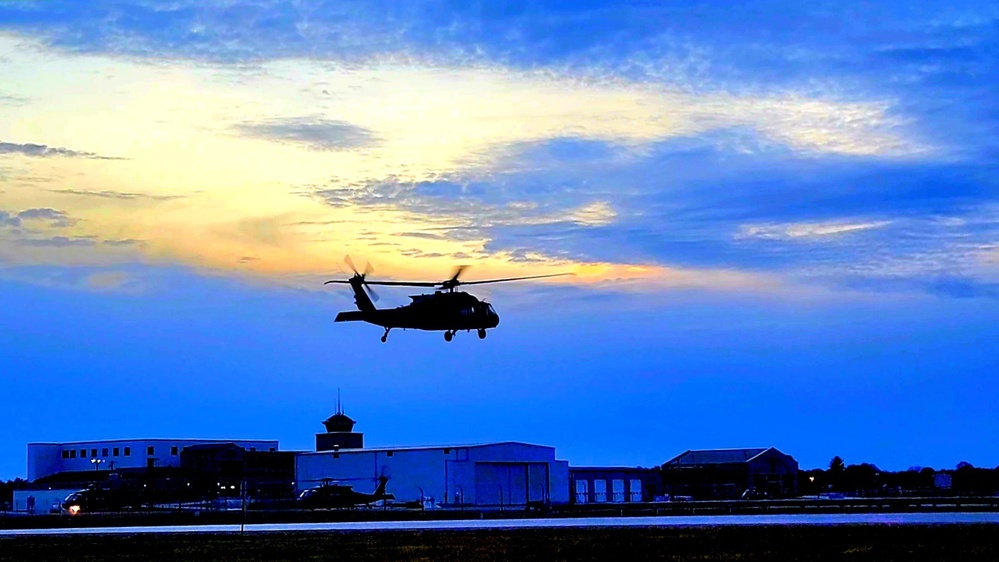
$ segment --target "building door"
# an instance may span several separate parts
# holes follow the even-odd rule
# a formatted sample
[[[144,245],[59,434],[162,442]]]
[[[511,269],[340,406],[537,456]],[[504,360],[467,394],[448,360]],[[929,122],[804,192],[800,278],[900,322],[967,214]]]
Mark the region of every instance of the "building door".
[[[593,501],[597,503],[602,503],[608,501],[607,489],[607,481],[604,479],[595,479],[593,482],[594,492],[594,496]]]
[[[589,503],[589,488],[587,480],[575,480],[575,502],[581,504]]]
[[[642,491],[642,483],[640,479],[631,479],[629,485],[629,502],[640,502],[643,500]]]
[[[527,504],[529,493],[529,463],[497,463],[481,462],[475,464],[475,504],[480,505],[507,506],[523,506]],[[540,488],[532,485],[531,496],[541,496]]]

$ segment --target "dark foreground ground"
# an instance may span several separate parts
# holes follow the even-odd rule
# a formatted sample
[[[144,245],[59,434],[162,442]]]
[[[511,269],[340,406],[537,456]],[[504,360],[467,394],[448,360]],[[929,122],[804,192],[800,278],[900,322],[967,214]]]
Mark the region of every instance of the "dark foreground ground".
[[[219,534],[74,535],[26,537],[0,537],[0,561],[30,561],[67,560],[79,562],[114,560],[141,561],[267,561],[350,560],[433,561],[631,561],[642,560],[697,561],[806,561],[823,560],[868,561],[999,561],[999,526],[988,524],[974,525],[919,525],[768,526],[732,527],[547,529],[460,531],[374,531]]]

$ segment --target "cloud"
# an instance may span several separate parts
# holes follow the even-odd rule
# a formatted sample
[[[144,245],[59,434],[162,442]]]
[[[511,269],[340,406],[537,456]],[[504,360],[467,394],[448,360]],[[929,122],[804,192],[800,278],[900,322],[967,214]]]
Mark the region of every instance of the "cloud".
[[[328,151],[348,150],[373,146],[377,144],[379,140],[372,132],[363,128],[343,121],[331,120],[314,117],[300,117],[296,118],[277,118],[254,122],[244,123],[233,126],[233,130],[241,135],[271,141],[302,145],[313,150]]]
[[[736,238],[750,238],[791,240],[796,239],[816,239],[878,228],[891,224],[891,221],[858,222],[836,221],[821,223],[801,223],[754,225],[742,225]]]
[[[39,157],[43,158],[56,157],[77,158],[103,160],[122,160],[122,158],[102,156],[94,153],[77,151],[64,148],[54,147],[38,144],[21,144],[5,142],[0,141],[0,155],[9,154],[19,154],[30,157]]]
[[[20,96],[6,95],[0,94],[0,107],[6,106],[11,107],[17,107],[26,105],[30,99]],[[4,62],[3,61],[2,57],[0,57],[0,63]]]
[[[38,208],[34,209],[29,209],[18,213],[18,217],[23,220],[36,220],[48,222],[52,226],[58,228],[64,228],[76,224],[77,220],[69,217],[64,211],[60,211],[49,208]]]
[[[34,247],[52,247],[56,248],[73,247],[90,247],[95,246],[96,242],[94,238],[90,236],[84,237],[76,237],[57,236],[46,238],[32,238],[22,239],[15,241],[20,245]]]
[[[6,211],[0,210],[0,226],[13,227],[21,227],[21,219],[18,215],[10,213]]]
[[[57,228],[65,228],[76,224],[77,220],[68,216],[66,212],[48,208],[34,208],[14,213],[0,210],[0,226],[15,227],[25,226],[25,222],[40,222],[50,227]]]
[[[131,239],[107,239],[102,241],[102,243],[109,246],[120,247],[130,247],[141,246],[145,245],[145,242],[141,240]]]
[[[50,189],[49,192],[86,197],[93,197],[103,199],[132,200],[141,200],[164,201],[182,199],[187,196],[181,195],[164,195],[133,192],[125,192],[109,190],[88,190],[66,189]]]

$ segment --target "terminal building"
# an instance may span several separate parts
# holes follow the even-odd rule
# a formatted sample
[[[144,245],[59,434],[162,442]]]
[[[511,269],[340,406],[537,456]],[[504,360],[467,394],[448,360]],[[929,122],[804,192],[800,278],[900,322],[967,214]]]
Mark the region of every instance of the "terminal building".
[[[132,468],[179,467],[181,452],[187,447],[194,445],[233,443],[249,451],[277,451],[279,443],[275,440],[219,440],[197,439],[127,439],[119,440],[88,441],[64,443],[34,443],[28,445],[27,460],[27,477],[30,482],[57,474],[89,471],[96,472]]]

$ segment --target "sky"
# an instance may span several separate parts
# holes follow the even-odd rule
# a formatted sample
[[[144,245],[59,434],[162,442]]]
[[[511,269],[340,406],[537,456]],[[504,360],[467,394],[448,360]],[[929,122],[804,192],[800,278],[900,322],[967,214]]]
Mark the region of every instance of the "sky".
[[[709,3],[587,0],[522,2],[257,0],[0,0],[0,427],[0,479],[25,476],[27,443],[150,437],[277,439],[284,450],[309,450],[338,396],[368,445],[401,446],[521,441],[552,446],[572,466],[655,466],[688,449],[775,446],[807,468],[826,467],[833,456],[886,469],[998,465],[999,271],[999,5],[970,1]],[[447,344],[438,332],[394,331],[383,345],[378,326],[331,321],[354,304],[348,288],[322,282],[349,277],[345,256],[374,268],[368,279],[438,281],[467,264],[464,280],[568,272],[571,276],[468,288],[494,305],[502,320],[484,341],[462,332]],[[402,306],[416,290],[385,287],[378,306]]]

